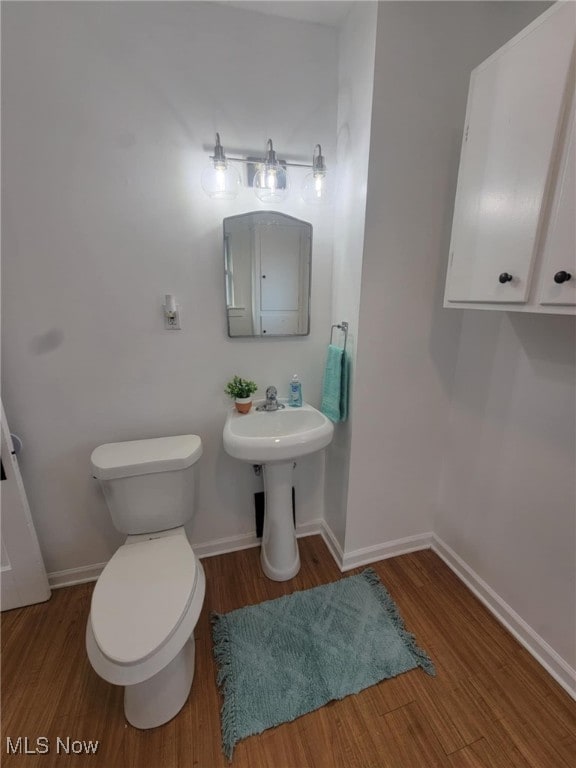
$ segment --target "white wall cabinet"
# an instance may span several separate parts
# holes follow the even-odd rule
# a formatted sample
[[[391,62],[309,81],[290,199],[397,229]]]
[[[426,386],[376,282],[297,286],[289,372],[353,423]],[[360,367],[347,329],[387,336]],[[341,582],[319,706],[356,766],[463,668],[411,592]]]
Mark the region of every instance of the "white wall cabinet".
[[[576,249],[574,147],[574,47],[576,36],[576,4],[566,2],[555,5],[474,70],[471,76],[454,214],[444,306],[571,314],[576,314]]]
[[[575,111],[572,107],[564,154],[561,165],[561,170],[552,203],[551,214],[543,243],[542,262],[539,284],[538,300],[541,305],[576,305],[576,155],[575,132]],[[566,279],[566,272],[570,273],[572,278]]]

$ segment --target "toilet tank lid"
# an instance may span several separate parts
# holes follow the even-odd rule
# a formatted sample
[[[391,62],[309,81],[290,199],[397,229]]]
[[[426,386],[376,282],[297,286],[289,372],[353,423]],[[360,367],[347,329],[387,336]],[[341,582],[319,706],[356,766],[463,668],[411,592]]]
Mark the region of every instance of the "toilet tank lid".
[[[98,447],[92,452],[91,461],[93,474],[96,478],[107,480],[139,475],[168,471],[186,469],[196,462],[202,456],[202,443],[200,437],[195,435],[174,436],[105,444]]]

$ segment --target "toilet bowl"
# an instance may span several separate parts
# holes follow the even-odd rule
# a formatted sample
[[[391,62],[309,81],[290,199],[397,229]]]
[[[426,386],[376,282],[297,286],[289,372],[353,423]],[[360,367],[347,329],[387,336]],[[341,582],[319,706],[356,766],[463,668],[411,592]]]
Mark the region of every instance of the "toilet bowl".
[[[205,593],[204,571],[187,538],[183,524],[193,516],[194,466],[201,454],[201,441],[196,435],[102,445],[92,453],[93,474],[100,480],[115,526],[129,534],[124,545],[119,548],[105,567],[95,586],[86,631],[86,648],[91,665],[101,677],[111,683],[125,686],[124,703],[125,715],[130,724],[141,729],[156,727],[172,719],[184,705],[188,697],[194,676],[195,648],[193,632],[201,611]]]

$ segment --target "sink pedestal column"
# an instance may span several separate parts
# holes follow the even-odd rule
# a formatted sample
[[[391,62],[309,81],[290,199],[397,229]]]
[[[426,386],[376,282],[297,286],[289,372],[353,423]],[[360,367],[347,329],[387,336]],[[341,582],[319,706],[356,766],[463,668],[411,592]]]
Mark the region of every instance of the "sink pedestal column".
[[[283,462],[264,464],[263,471],[265,498],[265,510],[261,554],[261,562],[264,573],[269,578],[276,581],[289,580],[297,574],[300,568],[300,559],[293,520],[292,503],[292,483],[294,462],[292,460]]]

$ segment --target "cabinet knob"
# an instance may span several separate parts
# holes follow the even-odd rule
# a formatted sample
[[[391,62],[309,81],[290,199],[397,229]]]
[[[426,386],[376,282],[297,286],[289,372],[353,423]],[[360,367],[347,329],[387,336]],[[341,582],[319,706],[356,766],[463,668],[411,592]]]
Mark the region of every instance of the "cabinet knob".
[[[563,270],[557,272],[554,276],[554,282],[558,284],[562,284],[565,282],[570,280],[572,276],[571,274]]]
[[[503,284],[504,284],[513,280],[513,276],[506,272],[504,272],[499,275],[499,282]]]

